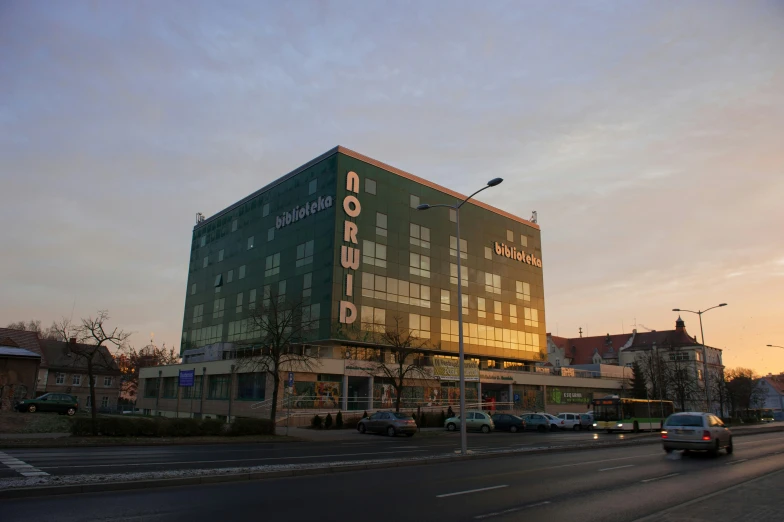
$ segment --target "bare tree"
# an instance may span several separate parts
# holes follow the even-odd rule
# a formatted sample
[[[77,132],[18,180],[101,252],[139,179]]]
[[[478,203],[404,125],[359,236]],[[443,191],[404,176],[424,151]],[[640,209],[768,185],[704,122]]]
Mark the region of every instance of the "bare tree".
[[[425,353],[423,349],[429,344],[428,340],[417,337],[414,331],[408,328],[403,328],[400,316],[393,317],[394,325],[376,333],[378,343],[387,356],[369,365],[365,371],[374,376],[380,376],[390,381],[396,393],[395,402],[395,411],[399,413],[405,384],[408,379],[429,377],[425,364]]]
[[[164,343],[162,348],[152,343],[138,350],[130,346],[126,348],[123,352],[116,357],[117,363],[121,374],[121,393],[124,399],[135,402],[138,390],[140,368],[173,364],[179,363],[179,357],[172,348],[167,350]]]
[[[97,413],[95,397],[95,375],[109,370],[117,370],[117,365],[109,349],[112,346],[119,348],[124,347],[127,340],[131,334],[118,328],[109,329],[106,324],[110,318],[107,310],[100,310],[95,317],[81,318],[81,324],[73,325],[66,317],[52,325],[58,336],[68,343],[69,350],[75,366],[86,367],[87,371],[91,406],[92,434],[97,435],[96,417]],[[78,344],[71,343],[70,339],[75,339]]]
[[[24,321],[13,322],[8,324],[6,328],[13,329],[34,332],[38,334],[40,338],[53,340],[57,340],[58,334],[54,324],[48,328],[42,328],[40,320],[31,320],[26,322]]]
[[[764,401],[764,392],[759,383],[759,378],[753,370],[742,368],[727,370],[726,377],[727,382],[726,386],[733,417],[737,416],[744,410],[748,415],[748,410],[758,408]]]
[[[727,388],[727,383],[725,379],[725,376],[722,371],[721,373],[712,374],[708,384],[711,386],[711,395],[713,399],[719,402],[721,416],[723,417],[727,414],[727,410],[729,405],[729,396]]]
[[[261,306],[250,310],[247,320],[247,341],[240,342],[237,352],[237,368],[255,372],[262,372],[273,378],[273,390],[270,413],[274,433],[276,426],[276,419],[282,371],[312,371],[318,356],[317,348],[305,346],[319,320],[311,318],[311,307],[304,305],[301,301],[292,303],[288,302],[281,296],[271,294],[265,296]]]
[[[654,349],[644,351],[639,357],[641,371],[651,390],[650,398],[654,400],[669,400],[669,392],[670,374],[669,367],[662,357],[658,350]]]
[[[677,348],[666,349],[668,359],[665,364],[667,365],[668,385],[671,391],[671,395],[675,400],[676,406],[680,407],[681,411],[686,411],[691,402],[697,400],[700,396],[702,390],[698,383],[697,376],[693,369],[688,352]]]

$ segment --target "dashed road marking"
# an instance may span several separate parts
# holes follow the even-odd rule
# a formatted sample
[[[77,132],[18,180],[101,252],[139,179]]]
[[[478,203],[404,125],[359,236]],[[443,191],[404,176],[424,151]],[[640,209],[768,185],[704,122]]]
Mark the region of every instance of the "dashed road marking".
[[[473,518],[479,520],[503,515],[519,511],[530,508],[551,504],[551,501],[545,501],[541,502],[535,503],[524,506],[512,508],[497,512],[494,512],[476,516]]]
[[[745,462],[749,460],[750,459],[739,459],[741,460],[737,460],[727,463],[727,465],[733,465]]]
[[[0,452],[0,463],[8,467],[14,471],[26,477],[43,476],[48,475],[48,473],[44,472],[25,462],[3,452]]]
[[[439,495],[436,495],[436,498],[442,498],[475,493],[486,491],[499,489],[508,487],[508,485],[500,485],[494,486],[489,487],[463,491],[443,494]]]
[[[634,467],[634,465],[630,464],[631,465],[626,465],[614,467],[606,468],[597,470],[600,472],[627,468]]]
[[[663,475],[665,476],[656,477],[648,479],[641,480],[642,483],[646,483],[665,479],[673,477],[680,475],[680,473],[671,473],[673,474]]]

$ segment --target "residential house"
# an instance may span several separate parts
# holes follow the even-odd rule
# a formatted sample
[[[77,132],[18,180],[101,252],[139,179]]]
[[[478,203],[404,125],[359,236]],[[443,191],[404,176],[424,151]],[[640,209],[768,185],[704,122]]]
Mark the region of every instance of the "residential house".
[[[570,338],[564,338],[547,334],[548,362],[557,367],[566,366],[599,364],[612,365],[619,365],[619,355],[622,350],[632,345],[634,340],[635,332],[628,334],[608,334],[601,336]]]
[[[34,396],[38,370],[42,357],[37,353],[19,347],[11,338],[0,338],[0,410],[10,410],[16,401]]]
[[[784,373],[776,375],[769,374],[759,380],[759,386],[763,391],[764,403],[763,408],[773,410],[774,412],[784,412]]]

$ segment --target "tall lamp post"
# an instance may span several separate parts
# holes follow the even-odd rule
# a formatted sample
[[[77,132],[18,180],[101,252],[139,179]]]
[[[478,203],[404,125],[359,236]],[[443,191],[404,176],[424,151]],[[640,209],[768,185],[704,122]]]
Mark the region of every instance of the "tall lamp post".
[[[709,379],[704,334],[702,322],[702,314],[716,308],[727,306],[727,303],[723,303],[704,310],[695,311],[676,308],[672,311],[679,312],[687,312],[696,314],[699,316],[701,335],[702,349],[702,353],[704,369],[704,375],[706,398],[708,410],[712,413],[712,409],[710,391],[710,383]]]
[[[464,357],[464,348],[462,298],[461,260],[460,241],[460,208],[468,201],[477,194],[485,189],[499,185],[504,180],[501,178],[495,178],[488,181],[486,185],[455,205],[437,204],[432,205],[428,204],[420,204],[416,209],[421,211],[439,207],[443,207],[454,210],[456,215],[457,267],[458,306],[459,344],[459,368],[460,410],[461,420],[460,424],[461,444],[461,455],[467,455],[467,431],[465,401],[465,380]]]

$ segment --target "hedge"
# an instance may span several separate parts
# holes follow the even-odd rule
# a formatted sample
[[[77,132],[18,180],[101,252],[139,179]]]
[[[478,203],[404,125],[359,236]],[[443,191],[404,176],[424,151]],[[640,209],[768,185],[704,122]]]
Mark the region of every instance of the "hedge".
[[[171,437],[214,436],[227,435],[231,436],[252,435],[266,435],[274,433],[272,423],[269,419],[237,418],[231,425],[216,419],[164,418],[160,417],[154,418],[131,419],[115,417],[98,417],[96,421],[97,435],[120,437]],[[92,422],[90,418],[74,418],[72,422],[71,431],[74,436],[85,436],[92,435]]]

